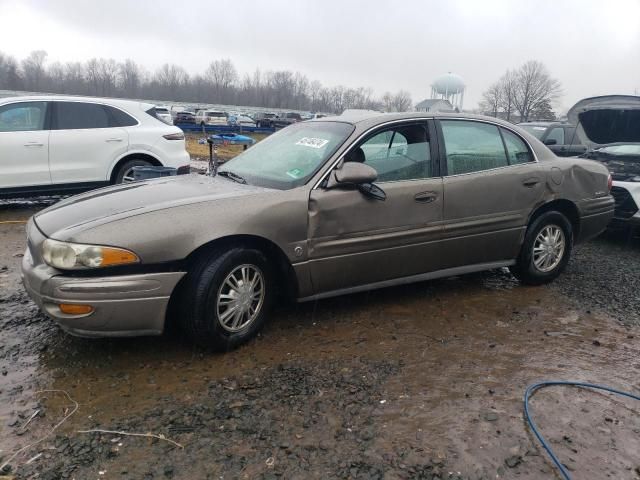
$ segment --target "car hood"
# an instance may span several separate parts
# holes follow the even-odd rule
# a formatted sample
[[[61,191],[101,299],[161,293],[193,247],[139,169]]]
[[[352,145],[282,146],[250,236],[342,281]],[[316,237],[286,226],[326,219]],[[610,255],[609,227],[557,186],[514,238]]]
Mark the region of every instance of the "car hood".
[[[56,232],[103,224],[126,217],[190,204],[214,201],[220,199],[258,194],[266,192],[278,192],[275,190],[238,183],[225,178],[191,174],[189,175],[135,182],[99,189],[66,199],[34,215],[35,222],[40,230],[47,236],[55,236]]]
[[[567,115],[570,123],[577,125],[577,133],[581,141],[591,150],[605,145],[640,142],[640,96],[616,95],[608,95],[583,99],[576,103],[569,111]]]

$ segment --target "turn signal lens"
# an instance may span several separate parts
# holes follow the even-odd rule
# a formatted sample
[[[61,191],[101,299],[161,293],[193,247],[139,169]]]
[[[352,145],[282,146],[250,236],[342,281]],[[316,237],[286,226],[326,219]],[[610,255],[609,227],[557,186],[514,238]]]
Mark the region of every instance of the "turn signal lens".
[[[608,191],[611,192],[613,184],[612,176],[610,173],[608,176]]]
[[[88,314],[93,312],[93,307],[88,305],[66,304],[59,304],[59,308],[62,313],[72,315],[79,315]]]
[[[102,260],[100,266],[104,267],[105,266],[123,265],[124,264],[136,263],[139,261],[138,257],[133,253],[127,250],[107,247],[101,247],[102,253]]]

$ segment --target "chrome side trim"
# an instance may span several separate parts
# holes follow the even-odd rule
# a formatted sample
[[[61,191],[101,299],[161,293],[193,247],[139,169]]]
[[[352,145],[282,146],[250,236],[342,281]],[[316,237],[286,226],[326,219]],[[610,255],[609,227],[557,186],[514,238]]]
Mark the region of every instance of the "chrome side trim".
[[[403,285],[427,280],[460,275],[510,266],[516,264],[515,260],[507,260],[503,261],[484,263],[458,267],[451,268],[415,275],[388,280],[336,290],[326,292],[298,299],[297,302],[301,303],[303,302],[328,298],[342,295],[355,293],[393,286]]]
[[[383,127],[399,123],[412,122],[416,122],[432,120],[456,120],[470,121],[489,124],[508,130],[522,140],[527,146],[531,152],[534,158],[534,162],[529,163],[540,163],[535,151],[527,139],[510,127],[490,120],[461,117],[447,117],[429,116],[427,117],[418,117],[395,120],[381,123],[369,128],[352,141],[350,146],[334,161],[328,169],[321,174],[320,179],[313,185],[312,190],[317,189],[335,167],[354,147],[360,140],[374,130]],[[520,166],[525,164],[516,164],[484,170],[477,172],[471,172],[455,175],[449,175],[440,178],[448,178],[457,176],[474,174],[488,172],[495,170]]]

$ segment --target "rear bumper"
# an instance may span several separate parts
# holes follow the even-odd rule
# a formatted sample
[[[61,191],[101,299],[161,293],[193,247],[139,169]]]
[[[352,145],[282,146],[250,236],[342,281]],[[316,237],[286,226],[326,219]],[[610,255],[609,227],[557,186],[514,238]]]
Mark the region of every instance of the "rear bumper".
[[[592,199],[581,202],[580,207],[581,216],[579,222],[579,233],[574,242],[580,243],[595,237],[604,231],[612,220],[614,216],[614,198],[610,195]]]
[[[43,312],[58,323],[63,329],[72,334],[87,337],[98,337],[160,335],[164,329],[167,306],[171,295],[176,285],[185,273],[181,272],[156,273],[103,277],[77,277],[62,275],[57,271],[43,264],[34,265],[28,248],[22,263],[22,277],[26,291]],[[89,305],[94,308],[90,314],[70,315],[61,312],[58,304],[70,304]]]

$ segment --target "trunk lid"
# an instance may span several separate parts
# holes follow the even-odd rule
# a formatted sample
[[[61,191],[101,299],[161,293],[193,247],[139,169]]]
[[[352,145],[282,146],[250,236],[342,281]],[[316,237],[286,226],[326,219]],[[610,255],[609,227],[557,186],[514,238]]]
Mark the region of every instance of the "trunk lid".
[[[577,134],[590,151],[609,144],[640,143],[640,96],[620,95],[609,95],[605,96],[587,98],[579,101],[570,109],[567,115],[570,123],[577,125]]]

